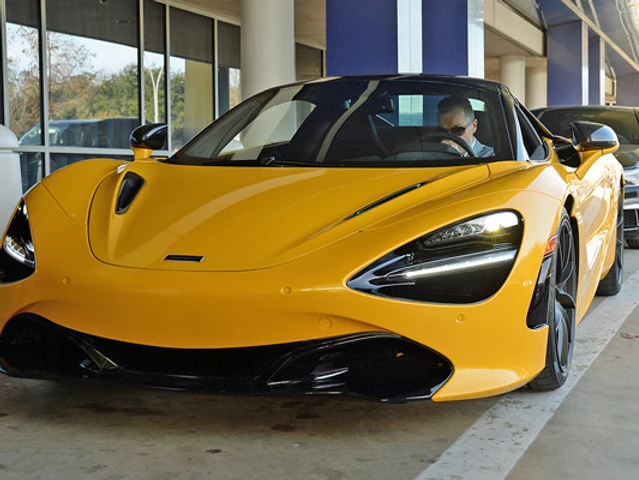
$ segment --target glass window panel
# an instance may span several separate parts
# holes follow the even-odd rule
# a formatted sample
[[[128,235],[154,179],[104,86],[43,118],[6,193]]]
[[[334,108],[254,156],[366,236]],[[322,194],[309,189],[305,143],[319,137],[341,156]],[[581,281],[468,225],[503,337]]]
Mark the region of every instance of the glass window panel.
[[[43,142],[40,131],[41,113],[40,42],[39,35],[40,20],[38,0],[6,0],[7,26],[8,86],[10,123],[11,129],[18,137],[22,143],[33,145],[39,145]],[[27,131],[30,135],[25,138]]]
[[[176,150],[198,133],[202,129],[212,122],[214,117],[214,85],[213,52],[214,25],[211,19],[188,12],[172,8],[170,11],[171,45],[170,74],[171,96],[172,148]]]
[[[296,62],[296,77],[298,81],[309,80],[319,78],[323,76],[323,54],[322,50],[298,44],[295,45]]]
[[[145,117],[147,122],[160,123],[166,123],[166,87],[165,64],[165,6],[157,3],[152,0],[145,0],[144,7],[145,35],[145,51],[144,55],[145,67]]]
[[[218,50],[219,58],[218,76],[219,82],[219,114],[222,115],[232,108],[239,104],[241,100],[241,58],[240,54],[241,46],[241,32],[240,27],[222,22],[219,22],[219,46]]]
[[[50,163],[51,173],[79,161],[95,158],[103,158],[103,156],[84,154],[68,153],[52,153],[50,156]],[[109,159],[128,161],[132,161],[134,156],[114,155],[109,155]]]
[[[424,122],[424,97],[421,95],[400,95],[398,99],[399,101],[399,126],[423,126]]]
[[[21,171],[23,193],[25,192],[42,179],[43,165],[43,153],[30,153],[20,153]]]
[[[50,121],[55,140],[51,145],[60,146],[111,148],[127,148],[128,144],[122,141],[122,128],[139,126],[138,83],[138,0],[113,0],[103,3],[88,2],[84,0],[47,0],[47,48],[49,64],[49,97]]]

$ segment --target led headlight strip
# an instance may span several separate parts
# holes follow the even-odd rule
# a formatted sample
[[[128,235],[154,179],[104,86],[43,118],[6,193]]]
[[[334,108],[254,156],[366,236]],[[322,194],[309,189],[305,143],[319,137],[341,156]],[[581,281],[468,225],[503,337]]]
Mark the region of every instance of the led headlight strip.
[[[35,258],[32,245],[20,243],[10,236],[6,236],[4,240],[3,245],[4,251],[15,260],[29,267],[35,267]]]
[[[477,253],[465,255],[461,255],[457,257],[429,262],[417,269],[411,268],[401,272],[388,275],[389,281],[396,277],[402,277],[408,279],[419,277],[433,276],[450,274],[467,271],[489,266],[512,262],[516,255],[517,251],[513,249],[486,253]]]
[[[0,283],[17,281],[26,278],[35,270],[36,260],[35,253],[26,206],[22,201],[10,223],[6,234],[2,241],[2,250],[0,250]]]
[[[480,301],[493,295],[504,283],[514,264],[523,237],[523,221],[520,215],[513,211],[505,210],[473,217],[445,227],[411,242],[390,253],[360,272],[347,283],[350,288],[376,295],[418,301],[444,303],[470,303]]]

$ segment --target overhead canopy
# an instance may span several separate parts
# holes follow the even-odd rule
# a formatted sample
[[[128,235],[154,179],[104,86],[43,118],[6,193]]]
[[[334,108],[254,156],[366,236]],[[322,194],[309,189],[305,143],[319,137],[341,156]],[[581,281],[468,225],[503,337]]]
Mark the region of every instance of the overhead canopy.
[[[584,9],[579,8],[575,3],[568,0],[538,0],[545,26],[550,27],[573,21],[582,20],[586,22],[590,28],[590,35],[595,36],[601,33],[606,43],[606,56],[607,60],[617,76],[622,76],[639,72],[639,62],[637,56],[639,49],[639,11],[632,0],[593,0],[578,2]]]

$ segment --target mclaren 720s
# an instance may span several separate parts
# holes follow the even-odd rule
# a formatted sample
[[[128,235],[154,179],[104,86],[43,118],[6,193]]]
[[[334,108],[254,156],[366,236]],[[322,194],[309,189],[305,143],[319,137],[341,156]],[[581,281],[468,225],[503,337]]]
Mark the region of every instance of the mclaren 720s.
[[[553,135],[500,83],[468,78],[406,75],[331,78],[270,89],[241,103],[168,158],[151,157],[165,142],[167,127],[155,124],[140,126],[131,136],[134,161],[99,159],[75,163],[42,180],[23,197],[3,235],[0,253],[0,363],[2,372],[16,377],[101,379],[164,388],[238,394],[346,394],[388,401],[469,399],[503,393],[525,385],[541,391],[561,387],[569,374],[576,330],[595,294],[613,295],[621,288],[623,252],[623,169],[612,154],[619,147],[616,135],[608,126],[574,121],[570,139]]]

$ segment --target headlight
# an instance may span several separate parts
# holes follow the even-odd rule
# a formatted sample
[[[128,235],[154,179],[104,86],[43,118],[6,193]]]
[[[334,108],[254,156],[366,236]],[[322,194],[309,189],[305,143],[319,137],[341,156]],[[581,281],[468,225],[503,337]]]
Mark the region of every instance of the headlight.
[[[624,170],[624,179],[626,184],[629,185],[639,185],[639,168],[633,168],[635,169]]]
[[[23,200],[18,207],[14,216],[10,223],[6,234],[2,242],[2,249],[0,252],[0,283],[14,282],[25,278],[31,275],[35,269],[35,265],[36,259],[26,206]]]
[[[425,302],[448,303],[470,303],[483,300],[493,295],[504,283],[512,268],[520,246],[523,233],[523,221],[520,215],[512,211],[500,211],[469,219],[446,227],[411,242],[388,254],[357,274],[346,284],[352,289],[381,296]]]

